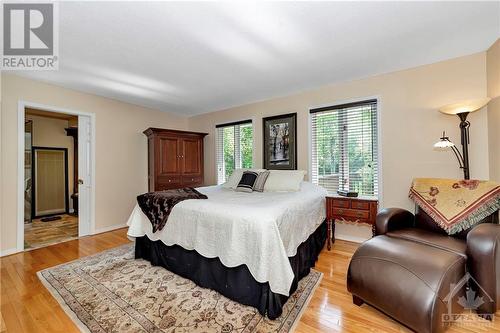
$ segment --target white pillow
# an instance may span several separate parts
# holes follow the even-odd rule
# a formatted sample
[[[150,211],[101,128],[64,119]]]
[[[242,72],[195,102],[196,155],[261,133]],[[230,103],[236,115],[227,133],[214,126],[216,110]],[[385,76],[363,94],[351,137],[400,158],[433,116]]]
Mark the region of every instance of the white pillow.
[[[222,184],[222,187],[225,188],[236,189],[236,188],[242,177],[243,173],[243,172],[248,170],[250,171],[261,172],[266,170],[264,169],[235,169],[229,178],[226,182]]]
[[[270,170],[270,174],[264,186],[264,191],[271,192],[278,192],[280,191],[291,192],[300,191],[300,185],[304,178],[306,171],[304,170]]]

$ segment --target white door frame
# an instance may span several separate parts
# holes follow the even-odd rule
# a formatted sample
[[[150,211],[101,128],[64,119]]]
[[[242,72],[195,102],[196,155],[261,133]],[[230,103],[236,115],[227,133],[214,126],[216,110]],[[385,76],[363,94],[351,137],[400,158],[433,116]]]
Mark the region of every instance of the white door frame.
[[[17,244],[16,248],[18,253],[24,251],[24,170],[25,128],[25,108],[32,108],[50,112],[54,112],[79,116],[86,116],[90,118],[91,126],[91,142],[90,165],[91,169],[90,186],[90,203],[88,206],[90,210],[88,213],[90,226],[87,227],[91,234],[95,234],[95,114],[93,113],[79,111],[63,108],[45,105],[28,101],[20,100],[18,102],[18,179],[17,202]],[[81,207],[86,205],[79,205]]]

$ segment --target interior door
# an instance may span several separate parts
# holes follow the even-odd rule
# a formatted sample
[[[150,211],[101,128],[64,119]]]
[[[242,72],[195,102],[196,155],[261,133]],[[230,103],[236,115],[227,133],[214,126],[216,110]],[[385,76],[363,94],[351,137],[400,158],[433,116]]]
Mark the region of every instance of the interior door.
[[[78,225],[79,229],[79,237],[91,234],[90,233],[91,203],[91,195],[92,181],[91,177],[92,173],[92,148],[91,141],[92,131],[91,120],[89,116],[78,116],[78,189],[79,211],[79,221]]]

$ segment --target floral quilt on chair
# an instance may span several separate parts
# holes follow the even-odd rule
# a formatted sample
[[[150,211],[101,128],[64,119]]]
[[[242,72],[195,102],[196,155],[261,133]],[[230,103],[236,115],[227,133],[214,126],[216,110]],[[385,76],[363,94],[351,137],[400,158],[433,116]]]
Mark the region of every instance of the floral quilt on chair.
[[[408,196],[430,216],[434,219],[437,224],[449,234],[454,234],[466,229],[476,224],[496,211],[500,209],[500,184],[492,181],[427,178],[415,178],[413,182]]]

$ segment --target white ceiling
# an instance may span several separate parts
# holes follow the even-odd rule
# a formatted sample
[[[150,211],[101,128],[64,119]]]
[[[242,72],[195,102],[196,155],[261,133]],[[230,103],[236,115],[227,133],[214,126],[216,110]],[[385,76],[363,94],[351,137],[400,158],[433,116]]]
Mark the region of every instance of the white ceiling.
[[[24,72],[19,74],[59,85],[157,109],[188,115],[203,113],[292,93],[324,85],[422,65],[486,50],[500,35],[500,1],[490,2],[332,2],[187,3],[163,2],[68,2],[60,3],[60,70],[50,72]]]

